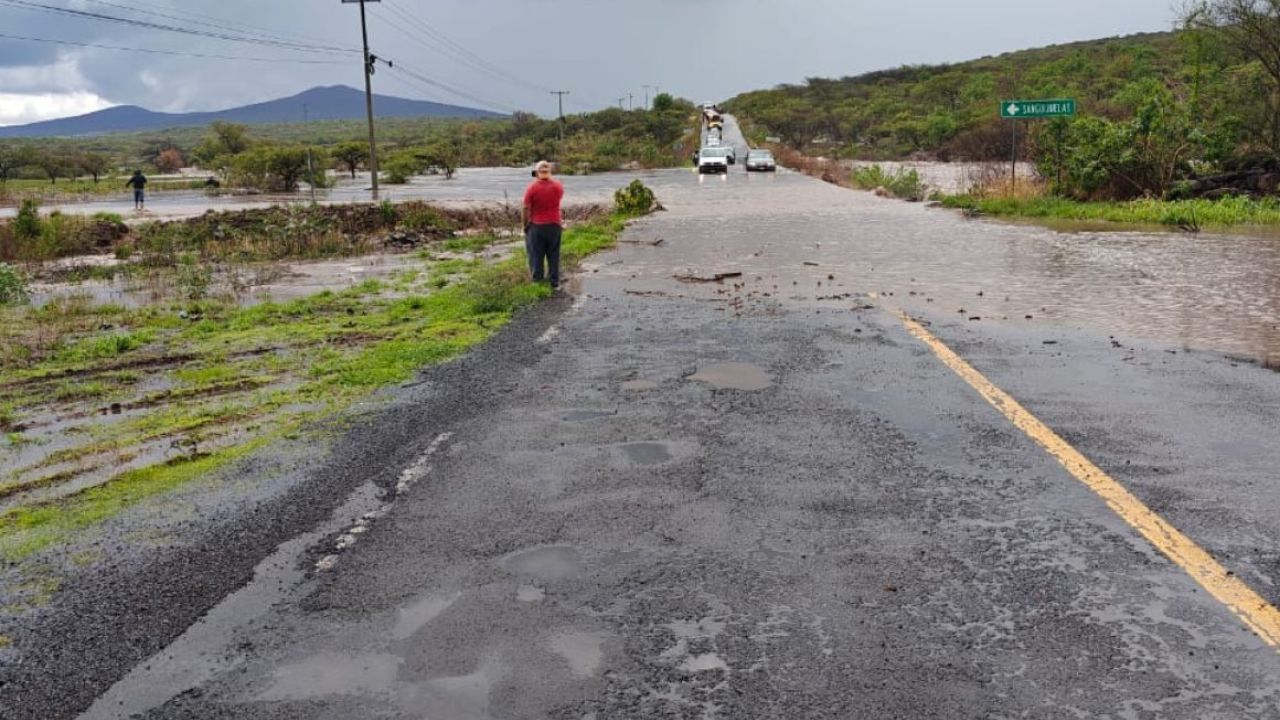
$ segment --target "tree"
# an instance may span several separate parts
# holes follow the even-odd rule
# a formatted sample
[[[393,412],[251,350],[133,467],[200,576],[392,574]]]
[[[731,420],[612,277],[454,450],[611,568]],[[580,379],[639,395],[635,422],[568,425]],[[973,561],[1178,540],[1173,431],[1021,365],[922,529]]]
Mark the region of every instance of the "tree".
[[[248,128],[244,125],[218,121],[211,124],[212,134],[225,153],[235,155],[249,149],[251,142],[248,136]]]
[[[357,169],[361,166],[367,164],[369,159],[369,148],[366,143],[358,142],[343,142],[332,150],[332,156],[340,169],[345,169],[350,172],[351,178],[355,180]]]
[[[186,165],[185,160],[181,152],[175,148],[168,148],[159,153],[154,162],[158,171],[164,174],[170,174],[175,173],[182,169]]]
[[[460,162],[461,150],[458,144],[450,141],[441,141],[434,144],[427,149],[426,156],[428,166],[443,174],[446,180],[452,179]]]
[[[68,172],[70,164],[66,156],[56,151],[46,150],[36,155],[34,164],[40,168],[50,180],[52,184],[56,184],[56,180],[60,177],[62,177]]]
[[[1185,26],[1212,28],[1221,34],[1229,45],[1261,65],[1267,80],[1267,91],[1261,99],[1266,111],[1266,124],[1256,132],[1257,139],[1271,154],[1280,156],[1280,0],[1206,0],[1191,4],[1182,11]]]
[[[230,162],[231,172],[236,182],[242,185],[275,192],[292,192],[298,189],[299,181],[306,175],[307,159],[306,149],[299,147],[282,147],[258,146],[234,156]]]
[[[109,158],[103,154],[95,152],[89,152],[82,155],[79,159],[79,166],[80,170],[92,176],[94,183],[97,184],[101,176],[109,172],[111,166],[111,162]]]
[[[657,112],[668,112],[676,108],[676,102],[673,96],[668,93],[659,93],[653,100],[652,109]]]
[[[246,151],[253,145],[248,135],[246,126],[224,122],[214,122],[210,128],[210,133],[206,135],[193,153],[193,157],[204,167],[213,169],[217,166],[231,166],[230,158]]]
[[[17,171],[23,167],[33,164],[33,158],[29,147],[22,145],[0,145],[0,184],[6,183]]]

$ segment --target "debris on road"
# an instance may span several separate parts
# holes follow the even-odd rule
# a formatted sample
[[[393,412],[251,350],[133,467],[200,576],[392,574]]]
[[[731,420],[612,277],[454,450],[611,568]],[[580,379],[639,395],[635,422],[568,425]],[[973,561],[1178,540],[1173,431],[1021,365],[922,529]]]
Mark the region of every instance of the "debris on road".
[[[725,272],[708,276],[691,274],[674,276],[675,279],[681,282],[694,283],[701,283],[722,282],[727,279],[742,277],[743,272]]]

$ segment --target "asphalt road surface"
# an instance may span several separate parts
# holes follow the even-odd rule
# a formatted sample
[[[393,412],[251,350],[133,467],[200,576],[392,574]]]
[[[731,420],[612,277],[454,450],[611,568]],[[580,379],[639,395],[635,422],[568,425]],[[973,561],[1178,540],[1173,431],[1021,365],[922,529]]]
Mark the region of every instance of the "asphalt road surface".
[[[128,581],[87,583],[56,604],[39,633],[16,634],[25,664],[7,670],[0,698],[4,718],[286,719],[941,718],[1263,719],[1280,717],[1280,661],[1274,605],[1280,600],[1279,374],[1224,353],[1185,349],[1175,328],[1108,321],[1102,313],[955,312],[952,288],[906,284],[815,246],[815,238],[845,238],[854,253],[884,231],[888,216],[961,235],[1004,232],[945,213],[842,190],[796,175],[750,176],[735,170],[728,179],[697,179],[661,197],[668,208],[629,229],[619,250],[593,257],[566,296],[525,314],[485,348],[398,391],[315,458],[295,463],[289,493],[219,519],[181,545],[127,571]],[[1004,295],[994,276],[982,295]],[[906,233],[903,249],[927,242]]]

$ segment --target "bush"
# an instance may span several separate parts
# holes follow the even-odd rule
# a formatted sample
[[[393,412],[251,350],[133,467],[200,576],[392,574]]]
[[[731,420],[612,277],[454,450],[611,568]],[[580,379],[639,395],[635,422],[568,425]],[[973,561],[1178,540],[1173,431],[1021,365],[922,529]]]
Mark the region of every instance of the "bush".
[[[927,195],[927,189],[916,170],[900,169],[893,173],[888,173],[879,165],[856,167],[852,175],[852,182],[855,187],[864,190],[874,190],[882,188],[894,197],[914,202],[923,201]]]
[[[0,305],[23,304],[29,301],[24,279],[13,266],[0,262]]]
[[[18,241],[33,241],[40,237],[42,230],[42,223],[39,215],[38,204],[33,200],[24,200],[20,209],[14,221],[13,230],[15,237]]]
[[[454,225],[437,210],[429,206],[411,204],[402,207],[401,216],[399,223],[401,227],[420,233],[443,232],[454,230]]]
[[[637,216],[644,215],[650,212],[656,203],[655,193],[639,180],[635,180],[628,186],[615,192],[615,202],[617,213],[628,216]]]

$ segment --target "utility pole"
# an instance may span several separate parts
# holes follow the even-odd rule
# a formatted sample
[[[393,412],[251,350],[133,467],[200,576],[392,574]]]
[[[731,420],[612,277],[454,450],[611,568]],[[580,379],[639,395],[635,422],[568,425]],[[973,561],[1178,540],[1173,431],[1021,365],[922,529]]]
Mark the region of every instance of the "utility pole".
[[[560,127],[560,141],[564,142],[565,121],[563,109],[563,97],[571,93],[568,91],[552,91],[549,93],[558,96],[559,119]]]
[[[655,97],[657,88],[656,86],[648,85],[643,85],[645,92],[645,102],[644,106],[645,110],[650,109],[650,97],[649,92],[652,88],[655,92]]]
[[[625,105],[626,97],[622,97],[618,99],[619,109],[625,111]]]
[[[379,174],[377,156],[372,87],[372,77],[374,70],[375,59],[370,53],[369,48],[365,2],[378,2],[382,0],[342,0],[343,4],[356,2],[360,4],[361,27],[362,31],[367,113],[370,151],[370,160],[369,164],[372,176],[372,198],[377,201],[379,193]]]
[[[634,96],[632,93],[628,93],[627,97],[628,101],[628,110],[634,110]]]
[[[314,169],[310,139],[308,139],[307,150],[308,182],[310,188],[311,201],[314,206],[316,202],[315,169]],[[303,103],[304,117],[304,126],[309,126],[309,108],[307,103]]]

